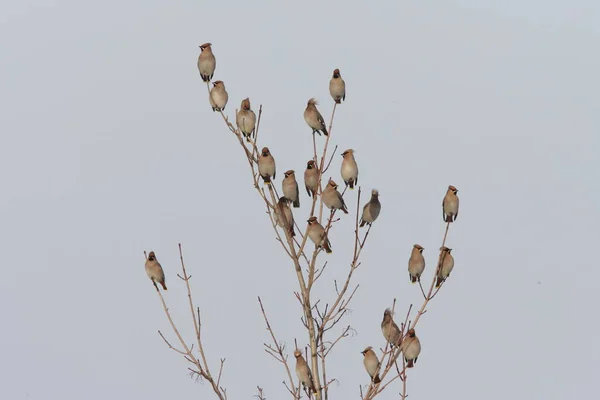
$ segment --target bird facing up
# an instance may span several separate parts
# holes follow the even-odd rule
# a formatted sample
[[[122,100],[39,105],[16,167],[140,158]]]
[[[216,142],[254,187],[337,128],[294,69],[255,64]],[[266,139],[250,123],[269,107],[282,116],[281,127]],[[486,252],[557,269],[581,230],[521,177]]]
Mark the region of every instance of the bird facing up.
[[[248,142],[250,137],[254,137],[256,121],[256,116],[254,112],[251,108],[249,98],[245,98],[241,103],[240,109],[237,113],[236,118],[236,122],[237,126],[241,133],[245,136]]]
[[[329,84],[329,88],[330,94],[335,102],[339,105],[345,98],[345,83],[341,76],[340,70],[336,68],[333,72],[333,75],[331,79]]]
[[[334,181],[330,179],[327,185],[322,194],[323,202],[330,210],[334,210],[341,209],[346,215],[348,212],[346,205],[342,196],[337,190],[338,186]]]
[[[299,380],[302,384],[304,388],[309,390],[314,393],[317,393],[312,379],[312,375],[311,371],[304,358],[300,350],[296,350],[294,353],[296,360],[296,373]]]
[[[348,149],[342,153],[343,160],[341,166],[341,175],[346,185],[353,189],[358,180],[358,167],[354,155],[355,151],[352,149]]]
[[[165,276],[162,267],[156,258],[155,254],[152,250],[149,254],[147,259],[145,263],[145,269],[148,276],[151,280],[158,291],[158,287],[156,285],[157,281],[162,286],[164,290],[168,290],[165,283]]]
[[[282,196],[279,200],[275,212],[275,217],[277,225],[285,229],[289,232],[292,237],[295,236],[294,227],[294,219],[292,211],[289,205],[289,200]]]
[[[209,97],[209,101],[213,111],[223,111],[228,101],[228,94],[225,88],[224,82],[219,80],[213,83],[213,87],[210,91]]]
[[[412,249],[410,259],[409,257],[408,265],[409,277],[412,283],[419,281],[425,267],[425,261],[422,253],[424,249],[421,245],[415,244]]]
[[[308,230],[307,228],[308,235],[312,242],[319,248],[324,249],[328,253],[332,253],[331,245],[329,240],[322,225],[318,222],[317,217],[313,216],[307,220],[308,224]]]
[[[205,43],[200,46],[201,52],[198,58],[197,64],[201,77],[204,82],[210,82],[214,74],[216,66],[216,60],[214,55],[212,51],[211,43]]]
[[[421,350],[421,346],[419,338],[415,335],[415,330],[411,328],[408,330],[407,334],[402,343],[401,348],[404,355],[405,360],[407,364],[406,367],[411,368],[413,367],[417,360]]]
[[[371,198],[369,202],[363,207],[363,211],[360,223],[360,227],[362,227],[366,224],[371,225],[378,217],[380,213],[381,209],[381,204],[379,201],[379,193],[377,189],[373,189],[371,194]]]
[[[258,170],[263,180],[266,184],[270,184],[272,179],[275,179],[276,173],[276,166],[275,161],[268,147],[263,147],[258,160]]]
[[[454,222],[457,218],[459,210],[459,199],[457,195],[458,191],[454,186],[450,185],[444,198],[442,203],[443,215],[444,222],[451,223],[449,222]]]
[[[360,353],[364,355],[363,362],[366,370],[371,378],[372,381],[375,385],[381,382],[379,375],[380,363],[377,356],[370,345]]]
[[[383,321],[382,319],[381,327],[383,335],[386,341],[390,343],[391,346],[399,346],[402,340],[401,332],[397,324],[393,320],[392,313],[391,309],[387,308],[384,312]]]
[[[449,276],[454,267],[454,259],[450,252],[453,250],[445,246],[440,248],[441,254],[441,265],[438,269],[436,280],[436,289],[440,286],[442,282],[446,280]]]
[[[312,134],[317,133],[320,135],[322,131],[327,137],[328,134],[323,117],[318,110],[316,106],[318,103],[313,97],[307,101],[307,106],[304,112],[304,118],[306,122],[312,130]]]
[[[283,194],[287,200],[293,202],[293,208],[299,208],[300,206],[299,193],[299,189],[298,184],[295,177],[295,170],[289,170],[284,173],[284,178],[282,181],[282,188]]]
[[[304,177],[305,187],[310,198],[316,196],[318,188],[318,176],[319,174],[318,169],[314,160],[309,160],[307,163],[307,167],[304,173]]]

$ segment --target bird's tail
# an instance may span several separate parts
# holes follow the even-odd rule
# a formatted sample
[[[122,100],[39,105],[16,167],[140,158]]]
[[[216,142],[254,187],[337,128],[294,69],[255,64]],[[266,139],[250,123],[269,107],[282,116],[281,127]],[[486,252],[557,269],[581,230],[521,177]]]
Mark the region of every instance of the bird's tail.
[[[412,283],[416,283],[417,281],[417,277],[415,276],[413,276],[409,274],[410,278]]]
[[[409,368],[413,368],[414,365],[413,360],[406,360],[407,364],[406,367]]]
[[[300,206],[299,195],[298,197],[293,203],[293,207],[295,208],[299,208]]]
[[[434,287],[438,288],[444,280],[441,276],[437,276],[436,281],[436,286]]]
[[[350,189],[354,189],[354,181],[355,180],[351,179],[348,184],[349,184]]]
[[[261,174],[261,176],[263,179],[264,183],[268,184],[271,183],[270,177],[268,175],[266,176],[262,176]]]
[[[361,218],[359,227],[363,227],[364,226],[366,222]]]
[[[331,245],[330,244],[328,240],[327,240],[323,243],[323,247],[325,250],[327,254],[332,253]]]
[[[381,382],[379,375],[378,373],[374,378],[373,381],[374,384],[377,384]]]
[[[325,126],[324,125],[322,130],[325,136],[328,136],[329,135],[327,131]]]
[[[160,282],[164,290],[166,291],[167,289],[165,282],[163,281],[164,282]]]

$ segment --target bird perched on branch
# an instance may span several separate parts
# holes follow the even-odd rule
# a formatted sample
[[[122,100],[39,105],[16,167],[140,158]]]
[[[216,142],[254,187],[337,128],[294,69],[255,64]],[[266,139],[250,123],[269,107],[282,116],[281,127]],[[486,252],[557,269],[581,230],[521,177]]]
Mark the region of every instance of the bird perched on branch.
[[[353,189],[355,184],[357,184],[358,176],[358,167],[354,157],[354,149],[348,149],[342,153],[343,160],[341,166],[341,175],[346,185]]]
[[[438,270],[436,281],[436,289],[440,286],[442,282],[448,278],[454,266],[454,257],[449,253],[453,250],[445,246],[440,248],[441,254],[441,265]]]
[[[198,58],[198,67],[201,77],[204,82],[210,82],[214,74],[216,66],[216,60],[214,55],[212,52],[211,43],[205,43],[200,46],[201,52]]]
[[[408,266],[409,276],[412,283],[417,283],[415,282],[420,281],[420,277],[424,270],[425,266],[425,261],[422,253],[424,249],[421,245],[415,244],[411,252],[411,255],[408,262]]]
[[[340,70],[336,68],[333,72],[333,75],[330,81],[329,88],[330,93],[334,101],[339,105],[345,98],[345,83],[341,76]]]
[[[236,123],[238,128],[248,141],[250,137],[254,137],[255,128],[256,122],[256,117],[255,113],[251,109],[250,101],[248,97],[247,99],[242,100],[240,108],[236,116]]]
[[[317,194],[318,186],[318,173],[319,175],[318,169],[314,160],[309,160],[307,163],[307,167],[304,173],[304,177],[305,187],[309,197],[313,197]]]
[[[458,190],[454,186],[450,185],[444,198],[442,203],[443,211],[443,216],[444,222],[454,222],[458,216],[459,206],[459,199],[457,195]]]
[[[161,265],[157,260],[154,252],[152,250],[149,254],[147,259],[145,263],[145,269],[148,276],[152,281],[157,290],[159,289],[156,285],[157,281],[162,286],[164,290],[168,290],[165,283],[165,277],[164,272]]]
[[[393,320],[392,313],[391,309],[387,308],[384,312],[384,316],[381,325],[382,332],[385,339],[392,346],[399,346],[402,340],[401,332],[397,324]]]
[[[317,247],[322,248],[328,253],[332,253],[331,245],[329,240],[322,225],[318,222],[317,217],[313,216],[307,220],[309,226],[307,230],[308,235],[311,240]]]
[[[361,352],[364,355],[363,362],[366,370],[371,378],[372,381],[375,385],[381,382],[379,375],[380,363],[377,356],[370,345]]]
[[[270,183],[271,179],[275,179],[276,173],[276,168],[275,161],[268,148],[269,147],[263,147],[258,160],[258,170],[265,183]]]
[[[406,367],[411,368],[413,367],[417,360],[421,350],[421,346],[420,341],[416,335],[414,329],[409,329],[406,336],[403,340],[401,347],[405,360],[407,364]]]
[[[327,137],[328,134],[323,117],[318,110],[316,106],[318,103],[313,97],[307,101],[307,106],[304,112],[304,119],[311,129],[312,128],[313,134],[317,132],[320,136],[322,131]]]
[[[338,185],[334,181],[330,179],[327,185],[322,194],[323,202],[329,209],[334,210],[338,209],[342,210],[346,214],[348,214],[347,208],[343,198],[341,194],[337,191]]]
[[[294,353],[296,360],[296,373],[299,380],[302,384],[304,388],[316,394],[316,390],[313,382],[311,370],[310,369],[302,355],[302,353],[300,350],[296,350]]]
[[[209,101],[213,111],[223,111],[228,101],[228,94],[225,88],[223,81],[218,80],[213,83],[214,87],[210,90]]]
[[[280,198],[276,207],[275,213],[276,221],[277,225],[285,229],[289,232],[292,237],[295,236],[294,227],[294,219],[292,211],[289,206],[289,200],[282,196]]]
[[[379,201],[379,194],[378,190],[374,189],[373,188],[370,201],[363,207],[363,211],[360,223],[360,227],[362,227],[366,224],[370,225],[377,219],[381,209],[381,205]]]
[[[284,173],[284,178],[282,181],[282,188],[283,194],[287,200],[293,202],[293,208],[299,208],[300,206],[299,193],[299,189],[298,184],[295,177],[295,170],[289,170]]]

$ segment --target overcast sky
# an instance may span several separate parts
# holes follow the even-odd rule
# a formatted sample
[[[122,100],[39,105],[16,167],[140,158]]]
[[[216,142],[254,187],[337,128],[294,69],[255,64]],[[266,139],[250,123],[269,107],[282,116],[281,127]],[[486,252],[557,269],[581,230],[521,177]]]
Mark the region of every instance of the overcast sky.
[[[418,324],[423,351],[407,382],[410,399],[568,399],[593,397],[600,374],[598,233],[599,213],[600,7],[597,1],[486,0],[353,2],[101,1],[17,1],[0,4],[1,75],[0,112],[0,239],[3,265],[0,283],[0,371],[3,399],[121,399],[212,398],[211,387],[188,378],[184,360],[165,346],[156,331],[169,329],[157,296],[144,271],[143,250],[155,250],[167,274],[167,301],[188,339],[193,339],[183,284],[178,279],[177,243],[182,242],[196,299],[203,313],[204,344],[214,372],[221,357],[227,359],[222,382],[231,399],[251,398],[260,384],[270,400],[286,397],[283,368],[263,351],[262,343],[269,340],[255,297],[261,295],[279,340],[308,344],[301,325],[295,274],[274,236],[236,140],[210,108],[196,65],[199,44],[211,41],[217,60],[215,79],[224,80],[230,100],[225,112],[230,116],[247,95],[255,108],[263,104],[260,145],[269,145],[278,164],[277,187],[285,169],[303,170],[312,153],[311,134],[302,117],[307,99],[316,97],[327,120],[333,106],[327,86],[333,68],[340,68],[347,85],[347,101],[338,108],[331,142],[341,149],[355,148],[362,190],[380,189],[383,211],[375,224],[354,282],[360,285],[345,323],[353,326],[357,334],[339,344],[330,361],[328,375],[340,381],[330,389],[331,398],[358,398],[358,384],[368,384],[360,350],[385,345],[379,326],[384,309],[397,299],[399,314],[423,299],[417,287],[408,283],[407,262],[413,243],[424,245],[429,278],[442,237],[441,200],[449,183],[458,187],[462,210],[447,239],[456,260],[454,273]],[[324,302],[332,300],[333,280],[345,277],[349,263],[356,190],[346,197],[353,210],[334,229],[328,270],[314,293]],[[336,154],[330,173],[338,182],[341,158]],[[308,199],[302,191],[300,221],[308,214]],[[397,398],[400,383],[390,387],[381,398]]]

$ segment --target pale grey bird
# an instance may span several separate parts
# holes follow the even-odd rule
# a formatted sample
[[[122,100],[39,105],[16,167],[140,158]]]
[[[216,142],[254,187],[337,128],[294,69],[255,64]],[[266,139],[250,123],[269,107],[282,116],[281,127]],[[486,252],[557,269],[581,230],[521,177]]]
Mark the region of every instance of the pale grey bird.
[[[421,346],[420,341],[416,335],[414,329],[409,329],[406,336],[403,341],[401,347],[406,363],[406,368],[412,368],[417,361],[419,355],[421,350]]]
[[[354,149],[348,149],[341,154],[343,158],[341,166],[341,175],[346,185],[353,189],[358,179],[358,167],[354,157]]]
[[[442,203],[443,211],[443,218],[445,222],[454,222],[458,216],[459,206],[459,199],[457,195],[458,190],[454,186],[450,185],[444,198]]]
[[[323,117],[322,116],[316,107],[317,102],[313,97],[307,101],[307,106],[304,112],[304,118],[306,122],[312,130],[314,135],[316,133],[321,134],[322,131],[327,137],[328,134]]]
[[[258,160],[258,171],[262,178],[265,183],[270,183],[271,179],[275,179],[276,175],[276,166],[275,161],[268,148],[264,146]]]
[[[324,249],[328,253],[332,253],[331,245],[329,240],[322,225],[318,222],[317,217],[313,216],[307,220],[308,224],[307,232],[309,237],[314,244],[318,247]]]
[[[307,167],[304,173],[304,177],[305,187],[310,198],[316,196],[318,188],[318,174],[319,176],[318,168],[314,160],[309,160],[307,163]]]
[[[441,254],[441,266],[438,270],[436,281],[436,288],[440,286],[442,282],[446,280],[449,276],[454,267],[454,259],[450,252],[453,250],[445,246],[440,248]]]
[[[363,211],[360,223],[360,227],[362,227],[366,224],[371,225],[378,217],[380,213],[381,209],[381,204],[379,201],[379,193],[377,189],[373,189],[370,201],[363,207]]]
[[[157,290],[156,282],[160,283],[165,291],[167,288],[165,282],[165,277],[164,272],[161,265],[157,260],[154,252],[152,250],[149,254],[147,259],[145,263],[145,269],[148,276],[152,281]]]
[[[380,363],[377,356],[370,345],[361,352],[364,355],[363,362],[366,370],[371,378],[372,381],[375,385],[381,382],[379,375],[380,367]]]
[[[286,198],[282,196],[279,200],[275,211],[275,217],[277,225],[288,231],[292,237],[295,236],[294,225],[294,219],[292,211],[289,206],[289,202]]]
[[[223,111],[228,101],[228,94],[225,88],[223,81],[218,80],[213,83],[214,87],[210,91],[209,101],[213,111]]]
[[[340,74],[340,70],[336,68],[333,72],[333,75],[330,81],[329,88],[330,93],[334,101],[338,104],[340,104],[342,100],[345,100],[345,83]]]
[[[250,137],[254,137],[256,121],[256,117],[255,113],[251,109],[249,98],[245,98],[247,99],[242,100],[240,109],[236,116],[236,123],[238,128],[248,141]]]
[[[317,393],[312,379],[312,374],[310,369],[303,356],[301,350],[297,350],[293,353],[296,359],[296,373],[299,380],[302,384],[304,388],[314,393]]]
[[[198,58],[198,67],[201,77],[204,82],[208,82],[212,79],[216,66],[216,60],[211,47],[211,43],[205,43],[200,46],[201,52]]]
[[[423,272],[425,268],[425,262],[424,257],[422,253],[424,249],[421,245],[415,244],[411,252],[411,255],[408,262],[408,266],[409,276],[412,283],[417,283],[415,282],[420,281],[420,277]]]
[[[391,309],[387,308],[384,312],[384,316],[381,325],[382,332],[385,339],[388,342],[393,346],[399,346],[402,339],[401,332],[397,324],[393,320],[392,313]]]
[[[337,191],[338,185],[334,181],[330,179],[326,187],[323,191],[322,197],[324,203],[328,208],[332,210],[339,209],[348,214],[347,208],[343,198],[341,194]]]
[[[295,170],[289,170],[284,173],[284,178],[282,181],[282,189],[284,197],[293,203],[293,208],[299,208],[300,206],[299,193],[299,189],[298,184],[295,177]]]

